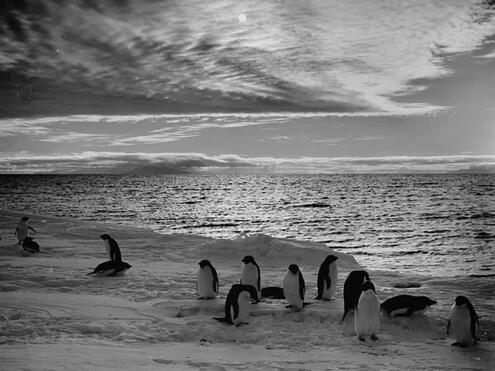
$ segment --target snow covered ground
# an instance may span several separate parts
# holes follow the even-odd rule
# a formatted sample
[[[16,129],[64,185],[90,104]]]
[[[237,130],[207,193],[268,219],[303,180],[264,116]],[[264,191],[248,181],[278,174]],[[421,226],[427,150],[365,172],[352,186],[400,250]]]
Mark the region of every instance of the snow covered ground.
[[[398,272],[375,271],[367,267],[381,300],[400,293],[428,296],[439,302],[423,314],[407,318],[383,318],[378,341],[362,343],[355,337],[351,315],[343,325],[340,321],[343,313],[342,287],[348,272],[361,268],[352,257],[329,249],[322,244],[272,238],[268,236],[243,236],[233,240],[217,240],[195,235],[164,235],[137,228],[37,215],[32,216],[32,224],[39,233],[34,236],[43,252],[23,257],[12,233],[22,214],[10,211],[0,211],[0,362],[2,370],[335,370],[459,369],[490,370],[495,364],[494,283],[476,278],[404,277]],[[250,306],[251,320],[249,325],[235,327],[217,322],[211,318],[222,315],[226,295],[231,285],[239,281],[242,258],[253,254],[261,269],[262,286],[280,286],[289,263],[298,264],[306,280],[308,306],[299,313],[285,308],[285,300],[267,300]],[[480,341],[476,346],[464,349],[451,346],[452,340],[446,337],[445,331],[449,308],[456,295],[467,295],[475,306],[481,321]],[[108,233],[119,242],[123,258],[133,266],[123,277],[86,276],[98,263],[107,260],[101,238],[101,233]],[[329,302],[315,301],[317,272],[321,261],[330,253],[338,255],[339,279],[336,300]],[[195,291],[198,261],[208,258],[217,269],[220,282],[220,296],[215,300],[197,300]]]

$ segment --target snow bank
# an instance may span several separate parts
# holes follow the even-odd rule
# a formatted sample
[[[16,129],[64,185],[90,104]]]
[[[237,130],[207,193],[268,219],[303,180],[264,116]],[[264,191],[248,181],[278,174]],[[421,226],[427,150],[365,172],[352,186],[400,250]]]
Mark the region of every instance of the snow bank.
[[[492,331],[490,313],[493,294],[489,284],[433,279],[426,277],[401,277],[399,273],[373,271],[367,267],[381,300],[400,293],[425,294],[440,302],[423,314],[407,318],[383,318],[378,343],[360,343],[354,334],[351,315],[341,324],[343,280],[349,271],[359,267],[353,258],[316,243],[273,238],[265,235],[243,235],[233,240],[218,240],[192,235],[163,235],[137,228],[85,222],[76,219],[33,216],[31,221],[39,233],[35,236],[44,252],[27,257],[21,256],[12,233],[21,214],[3,211],[0,215],[0,335],[2,369],[9,370],[134,370],[138,369],[157,370],[319,370],[338,369],[361,370],[431,369],[446,370],[461,368],[483,370],[492,368],[495,346],[488,333],[476,347],[465,349],[454,348],[444,333],[450,302],[458,291],[468,292],[479,312],[483,330]],[[235,327],[216,322],[212,317],[222,315],[226,295],[230,286],[239,280],[241,258],[247,254],[255,256],[262,268],[262,286],[280,285],[288,265],[293,262],[301,265],[307,285],[307,301],[313,303],[300,312],[288,311],[285,300],[267,300],[251,306],[250,325]],[[120,243],[124,259],[133,266],[123,277],[101,277],[85,276],[106,257],[98,235],[108,232]],[[315,301],[317,268],[328,253],[339,256],[339,277],[336,300],[328,302]],[[220,296],[215,300],[196,300],[195,284],[198,262],[203,258],[210,258],[217,268],[220,280]]]
[[[201,252],[202,256],[227,260],[230,259],[239,259],[246,255],[252,255],[258,262],[274,266],[281,265],[285,269],[288,264],[301,264],[319,266],[328,255],[332,254],[338,257],[339,267],[346,270],[360,268],[352,256],[331,249],[320,243],[308,242],[277,238],[262,234],[247,234],[243,233],[234,239],[218,239],[204,244],[201,248]]]

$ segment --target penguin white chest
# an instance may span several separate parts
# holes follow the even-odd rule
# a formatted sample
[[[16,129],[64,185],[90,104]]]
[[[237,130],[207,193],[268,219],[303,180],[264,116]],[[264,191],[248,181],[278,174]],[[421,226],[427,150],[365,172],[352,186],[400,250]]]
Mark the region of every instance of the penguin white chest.
[[[355,330],[358,336],[368,336],[375,335],[378,333],[380,326],[380,304],[377,295],[371,290],[366,290],[361,295],[359,299],[357,309],[355,312],[355,316],[354,320]]]
[[[451,335],[455,340],[461,344],[465,344],[467,345],[472,344],[475,340],[472,335],[471,328],[471,317],[468,309],[465,305],[461,306],[458,306],[454,304],[451,308],[449,319],[450,321]],[[475,329],[477,331],[477,324]]]
[[[241,284],[250,285],[254,286],[258,292],[260,289],[260,287],[258,287],[258,270],[256,266],[253,264],[249,263],[247,264],[243,264],[241,274]]]
[[[250,317],[249,309],[250,301],[250,293],[246,291],[243,291],[239,293],[237,301],[238,309],[238,314],[236,318],[233,307],[230,308],[230,312],[233,324],[237,326],[244,324],[248,324]]]
[[[198,272],[197,283],[198,296],[202,298],[216,298],[216,293],[213,288],[214,286],[213,280],[214,281],[213,275],[210,268],[206,266],[207,267],[200,268]]]
[[[104,246],[106,254],[108,255],[110,260],[111,260],[110,247],[109,241],[108,240],[104,240]]]
[[[295,274],[288,272],[284,278],[283,284],[284,294],[289,304],[293,307],[300,309],[303,307],[303,300],[300,295],[299,280],[299,274]]]

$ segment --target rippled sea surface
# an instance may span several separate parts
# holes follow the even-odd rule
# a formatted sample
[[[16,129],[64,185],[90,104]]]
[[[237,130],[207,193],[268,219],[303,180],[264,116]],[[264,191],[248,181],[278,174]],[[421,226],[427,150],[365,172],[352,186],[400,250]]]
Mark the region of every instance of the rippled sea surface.
[[[332,248],[354,255],[358,261],[371,269],[382,269],[436,276],[480,275],[495,278],[495,175],[288,175],[262,176],[210,175],[151,176],[131,175],[0,175],[0,208],[23,211],[27,214],[45,214],[74,217],[89,220],[143,226],[161,233],[194,233],[213,237],[232,238],[242,232],[267,234],[273,236],[323,242]]]

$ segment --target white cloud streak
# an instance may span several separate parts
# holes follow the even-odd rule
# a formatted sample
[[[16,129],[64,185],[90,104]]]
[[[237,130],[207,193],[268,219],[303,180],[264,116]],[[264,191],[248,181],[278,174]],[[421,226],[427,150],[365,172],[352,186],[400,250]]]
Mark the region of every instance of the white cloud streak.
[[[495,156],[454,155],[450,156],[401,156],[379,157],[337,157],[333,158],[317,157],[284,158],[264,157],[244,157],[233,154],[214,156],[198,153],[124,153],[102,152],[85,152],[74,154],[46,155],[36,155],[25,152],[0,155],[0,173],[87,173],[91,172],[118,173],[133,172],[137,173],[196,172],[227,172],[237,170],[253,173],[261,172],[278,173],[365,173],[408,172],[449,172],[482,167],[495,169]]]

